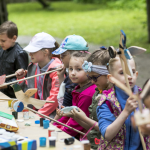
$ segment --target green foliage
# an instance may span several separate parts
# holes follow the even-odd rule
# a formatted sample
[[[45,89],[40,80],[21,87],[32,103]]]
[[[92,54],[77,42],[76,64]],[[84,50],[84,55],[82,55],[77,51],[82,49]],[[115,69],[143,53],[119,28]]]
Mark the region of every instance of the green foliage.
[[[80,35],[84,37],[89,43],[93,43],[106,46],[107,47],[111,45],[118,47],[120,36],[120,30],[123,29],[127,36],[127,47],[134,45],[146,48],[150,51],[150,44],[148,44],[147,30],[146,21],[146,14],[145,9],[138,9],[136,8],[129,10],[129,8],[119,9],[111,9],[105,5],[97,4],[88,4],[69,2],[51,2],[52,9],[42,9],[42,6],[37,2],[30,3],[26,3],[10,4],[8,6],[9,20],[13,21],[17,24],[19,31],[19,35],[29,35],[33,36],[35,34],[39,32],[46,32],[50,34],[55,37],[64,38],[68,35],[73,34]]]

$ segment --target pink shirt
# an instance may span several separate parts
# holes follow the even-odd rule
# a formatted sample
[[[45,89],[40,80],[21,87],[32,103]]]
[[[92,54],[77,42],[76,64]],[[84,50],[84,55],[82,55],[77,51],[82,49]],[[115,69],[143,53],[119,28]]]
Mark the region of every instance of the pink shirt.
[[[90,83],[91,84],[88,84],[80,88],[79,84],[72,93],[72,97],[73,97],[72,101],[72,105],[75,106],[79,107],[80,109],[84,111],[87,116],[89,117],[89,112],[88,107],[91,105],[92,101],[92,96],[94,95],[95,91],[96,85],[94,85]],[[76,129],[80,131],[84,132],[85,129],[81,126],[72,118],[67,117],[63,117],[57,121],[61,122],[67,124],[67,125]],[[68,127],[63,127],[63,129],[62,130],[67,133],[71,135],[72,136],[76,136],[78,133],[77,132],[67,128]],[[54,123],[54,125],[59,125],[56,123]]]

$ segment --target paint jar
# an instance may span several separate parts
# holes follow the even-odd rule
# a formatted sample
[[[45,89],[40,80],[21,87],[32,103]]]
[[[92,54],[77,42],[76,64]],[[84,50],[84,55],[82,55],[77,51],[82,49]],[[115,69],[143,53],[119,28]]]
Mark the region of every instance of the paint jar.
[[[18,119],[18,112],[14,112],[16,111],[12,112],[12,116],[13,115],[15,119]]]
[[[43,120],[43,127],[44,129],[48,129],[49,125],[49,120]]]
[[[40,147],[46,147],[46,137],[41,137],[39,138],[40,142]]]
[[[9,100],[8,103],[8,107],[11,108],[11,102],[14,100]]]
[[[70,145],[74,143],[75,139],[74,137],[70,137],[72,138],[68,138],[64,139],[64,143],[67,145]]]
[[[90,145],[89,140],[83,140],[82,142],[81,140],[82,146],[82,150],[90,150],[91,148],[91,143]]]
[[[49,137],[49,147],[55,147],[56,145],[56,137]]]
[[[40,118],[40,125],[42,128],[43,124],[43,120],[45,120],[45,118]]]
[[[56,141],[58,141],[58,132],[54,131],[52,131],[51,134],[52,137],[56,137]]]
[[[49,127],[48,130],[48,137],[51,137],[51,132],[54,132],[55,130],[55,128],[53,127]]]
[[[29,118],[29,110],[28,109],[24,109],[23,112],[23,116],[24,120],[28,120]]]

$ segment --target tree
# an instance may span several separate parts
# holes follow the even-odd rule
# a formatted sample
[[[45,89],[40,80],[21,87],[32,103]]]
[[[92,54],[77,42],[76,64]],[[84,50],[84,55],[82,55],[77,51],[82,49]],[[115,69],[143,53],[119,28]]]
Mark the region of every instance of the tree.
[[[147,0],[147,19],[148,33],[148,41],[150,44],[150,0]]]
[[[0,24],[1,24],[6,21],[8,20],[8,14],[6,6],[6,0],[0,0]]]

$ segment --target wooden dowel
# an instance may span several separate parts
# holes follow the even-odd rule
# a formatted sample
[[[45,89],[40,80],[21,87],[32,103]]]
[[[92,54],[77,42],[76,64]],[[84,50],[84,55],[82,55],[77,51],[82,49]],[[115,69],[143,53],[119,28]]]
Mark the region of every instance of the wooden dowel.
[[[16,76],[16,74],[10,74],[12,75],[7,75],[6,78],[10,78],[11,77]]]
[[[64,126],[70,129],[79,133],[83,135],[84,135],[86,134],[82,132],[73,128],[62,123],[54,119],[49,117],[34,110],[28,107],[25,106],[23,107],[37,114],[39,114],[39,115],[44,117],[55,122]]]
[[[37,77],[43,75],[51,73],[62,69],[63,68],[59,68],[51,71],[46,72],[36,75],[32,76],[22,79],[11,82],[7,83],[5,83],[1,85],[0,86],[1,87],[9,85],[22,81],[26,80]]]

